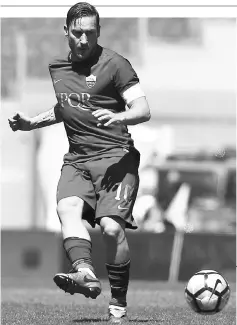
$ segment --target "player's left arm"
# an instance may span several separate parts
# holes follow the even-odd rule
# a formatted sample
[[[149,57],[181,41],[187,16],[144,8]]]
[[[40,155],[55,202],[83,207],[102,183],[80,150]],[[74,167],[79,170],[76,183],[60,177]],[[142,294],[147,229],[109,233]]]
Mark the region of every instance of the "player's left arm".
[[[98,126],[102,125],[107,126],[111,124],[135,125],[149,120],[151,116],[149,106],[145,94],[141,88],[138,77],[136,73],[128,60],[118,55],[112,62],[111,69],[113,84],[117,91],[123,99],[126,105],[129,109],[125,111],[116,113],[106,109],[99,109],[92,113],[98,120]]]
[[[141,88],[140,83],[138,83],[125,90],[122,94],[122,96],[126,104],[129,109],[124,112],[118,113],[116,117],[122,120],[120,121],[126,125],[134,125],[148,121],[151,117],[150,109],[144,92],[143,92]]]
[[[102,125],[107,126],[111,124],[115,124],[134,125],[148,121],[151,117],[150,110],[146,97],[141,88],[139,82],[122,93],[122,96],[126,104],[129,109],[123,112],[118,113],[114,113],[108,110],[104,109],[100,109],[92,113],[99,121],[98,126]]]

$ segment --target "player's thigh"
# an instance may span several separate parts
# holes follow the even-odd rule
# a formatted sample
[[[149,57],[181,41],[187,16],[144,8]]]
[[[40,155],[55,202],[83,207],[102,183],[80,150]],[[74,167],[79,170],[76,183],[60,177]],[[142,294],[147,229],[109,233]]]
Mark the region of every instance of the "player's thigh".
[[[119,182],[114,185],[109,184],[109,186],[101,188],[99,192],[96,211],[96,217],[112,215],[110,216],[117,216],[124,217],[131,214],[137,195],[139,183],[139,178],[138,174],[133,174],[129,171],[123,178],[119,180]]]
[[[96,201],[94,188],[89,176],[87,172],[70,165],[64,165],[61,172],[61,176],[58,183],[57,192],[57,199],[58,207],[61,207],[61,211],[64,209],[69,209],[74,207],[78,208],[81,204],[85,202],[89,204],[93,208],[95,207]]]
[[[77,196],[68,196],[70,197],[66,197],[60,200],[59,201],[57,205],[57,212],[61,222],[63,222],[76,217],[76,220],[78,217],[82,218],[82,214],[84,203],[84,201],[80,198]]]
[[[98,170],[98,177],[95,185],[97,197],[96,218],[100,218],[106,216],[117,216],[129,223],[132,223],[131,216],[133,207],[136,199],[139,183],[138,166],[139,168],[139,156],[128,153],[121,157],[114,157],[103,159],[95,166],[94,173],[96,173],[96,167]]]

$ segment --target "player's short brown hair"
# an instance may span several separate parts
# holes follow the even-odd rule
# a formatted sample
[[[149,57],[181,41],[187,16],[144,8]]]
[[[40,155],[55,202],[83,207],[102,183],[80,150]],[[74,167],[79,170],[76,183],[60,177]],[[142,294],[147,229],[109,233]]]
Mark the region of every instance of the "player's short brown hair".
[[[67,13],[66,22],[67,27],[69,27],[73,21],[74,21],[79,18],[84,17],[96,16],[97,24],[98,28],[100,24],[100,19],[99,14],[95,7],[92,5],[86,2],[79,2],[72,6]]]

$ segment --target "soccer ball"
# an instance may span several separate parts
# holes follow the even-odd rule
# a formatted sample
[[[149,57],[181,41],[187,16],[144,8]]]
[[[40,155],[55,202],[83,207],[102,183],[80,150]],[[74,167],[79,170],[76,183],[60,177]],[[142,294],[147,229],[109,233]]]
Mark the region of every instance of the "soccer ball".
[[[214,314],[221,311],[224,308],[228,301],[230,296],[230,290],[229,285],[222,275],[217,272],[213,270],[203,270],[194,274],[189,280],[185,289],[185,297],[188,304],[195,312],[202,314]]]

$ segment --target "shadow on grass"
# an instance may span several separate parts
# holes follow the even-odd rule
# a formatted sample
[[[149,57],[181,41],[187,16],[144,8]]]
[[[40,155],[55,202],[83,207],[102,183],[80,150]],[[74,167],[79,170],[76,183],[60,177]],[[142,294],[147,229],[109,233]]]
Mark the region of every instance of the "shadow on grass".
[[[81,319],[76,319],[71,322],[76,323],[78,323],[79,324],[83,322],[84,323],[88,323],[93,322],[97,323],[95,322],[103,322],[107,320],[104,318],[79,318]]]
[[[71,322],[75,323],[79,323],[77,324],[84,323],[88,323],[92,322],[97,323],[102,322],[106,322],[109,320],[106,318],[79,318],[81,319],[76,319]],[[129,324],[130,322],[133,323],[146,323],[150,321],[149,319],[139,319],[133,318],[135,319],[130,318],[129,320]]]

